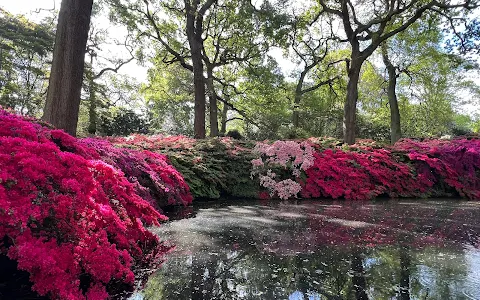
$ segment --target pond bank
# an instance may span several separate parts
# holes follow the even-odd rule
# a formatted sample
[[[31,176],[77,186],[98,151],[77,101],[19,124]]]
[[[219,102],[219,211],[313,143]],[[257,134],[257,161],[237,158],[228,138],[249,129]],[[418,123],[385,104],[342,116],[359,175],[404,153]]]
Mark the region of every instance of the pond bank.
[[[462,197],[472,199],[480,199],[480,150],[480,140],[461,138],[450,140],[401,140],[392,146],[378,144],[370,140],[360,140],[354,145],[347,146],[332,138],[310,138],[305,140],[273,141],[256,142],[252,141],[238,141],[227,138],[196,140],[185,137],[175,137],[135,135],[127,138],[109,138],[110,142],[119,147],[125,147],[156,152],[167,156],[172,165],[182,174],[195,199],[205,198],[212,199],[231,197],[260,199],[277,198],[323,198],[355,200],[370,200],[377,197],[410,198]]]

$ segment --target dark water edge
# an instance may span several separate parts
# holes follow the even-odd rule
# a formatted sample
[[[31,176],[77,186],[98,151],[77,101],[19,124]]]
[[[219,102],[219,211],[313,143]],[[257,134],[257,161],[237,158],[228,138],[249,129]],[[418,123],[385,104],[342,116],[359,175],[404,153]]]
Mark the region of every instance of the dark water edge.
[[[155,230],[162,238],[175,243],[177,247],[160,270],[152,276],[144,289],[136,293],[131,299],[364,299],[480,299],[480,202],[412,199],[397,201],[355,202],[337,201],[270,201],[234,200],[196,203],[195,207],[168,212],[172,221]]]

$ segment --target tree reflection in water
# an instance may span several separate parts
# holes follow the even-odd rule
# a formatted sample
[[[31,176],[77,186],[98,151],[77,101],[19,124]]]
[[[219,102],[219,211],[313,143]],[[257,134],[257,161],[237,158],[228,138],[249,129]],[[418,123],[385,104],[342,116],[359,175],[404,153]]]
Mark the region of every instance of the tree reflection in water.
[[[154,299],[402,299],[480,299],[480,281],[477,272],[480,266],[480,205],[472,202],[421,201],[413,202],[353,203],[349,202],[271,202],[266,205],[249,202],[242,202],[196,208],[196,217],[171,222],[158,229],[160,235],[176,244],[177,248],[168,258],[161,270],[151,277],[145,289],[137,294],[135,298]]]

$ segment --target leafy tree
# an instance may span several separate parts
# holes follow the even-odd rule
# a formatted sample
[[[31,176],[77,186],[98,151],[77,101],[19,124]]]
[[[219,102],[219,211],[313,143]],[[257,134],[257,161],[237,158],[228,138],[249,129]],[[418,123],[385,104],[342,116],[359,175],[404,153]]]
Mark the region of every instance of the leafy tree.
[[[204,72],[204,66],[202,52],[204,40],[204,27],[206,19],[211,15],[211,9],[217,0],[195,1],[188,0],[180,1],[134,1],[112,0],[110,2],[118,16],[133,29],[139,31],[139,35],[147,37],[158,42],[162,48],[171,58],[165,57],[165,61],[172,63],[177,62],[185,68],[193,72],[195,92],[195,107],[194,130],[196,138],[204,138],[206,134],[205,127],[205,114],[206,102]]]
[[[392,145],[402,137],[401,128],[401,121],[397,98],[396,90],[398,74],[397,73],[397,68],[393,64],[388,54],[388,46],[385,41],[381,46],[382,58],[387,70],[388,74],[388,84],[387,91],[389,103],[390,111],[390,124],[391,134],[390,132],[391,140]]]
[[[112,103],[112,99],[109,99],[107,95],[111,89],[115,87],[109,79],[116,75],[122,67],[134,60],[134,47],[132,46],[134,38],[127,32],[123,42],[108,37],[108,30],[100,27],[94,20],[91,25],[88,42],[86,48],[86,55],[88,60],[85,64],[84,90],[88,96],[88,126],[87,130],[89,134],[95,134],[97,130],[98,107],[109,107]],[[128,53],[126,57],[122,57],[119,53],[113,54],[107,52],[104,48],[110,45],[116,45],[118,50],[124,48]],[[102,15],[100,11],[106,7],[100,5],[94,5],[92,17],[101,19]],[[123,85],[126,94],[128,92],[128,85]]]
[[[292,119],[293,127],[298,128],[300,121],[300,108],[303,97],[325,85],[332,87],[335,80],[339,79],[340,75],[336,72],[331,72],[334,66],[345,60],[341,59],[336,60],[330,55],[335,46],[335,38],[329,30],[324,29],[329,26],[328,20],[312,16],[308,8],[306,11],[296,16],[289,35],[289,46],[293,51],[294,62],[303,67],[298,72],[295,86],[293,115]]]
[[[113,136],[127,136],[133,133],[138,133],[147,134],[149,131],[149,125],[147,120],[143,117],[134,111],[127,108],[121,107],[113,110],[112,116],[102,115],[100,121],[99,131],[102,135]]]
[[[381,54],[388,76],[387,94],[390,111],[390,139],[392,144],[399,140],[402,136],[400,112],[397,97],[397,80],[401,75],[412,76],[411,71],[412,65],[420,62],[426,54],[431,55],[431,51],[437,53],[440,48],[439,46],[443,37],[440,31],[440,24],[438,16],[427,14],[425,20],[420,20],[413,24],[407,29],[386,41],[381,44]]]
[[[37,114],[40,107],[42,105],[47,83],[48,64],[53,48],[54,34],[50,18],[46,18],[39,23],[34,23],[28,20],[25,16],[19,15],[15,16],[0,8],[0,105],[14,109],[23,115],[27,114],[32,115]]]
[[[291,123],[292,110],[291,109],[292,88],[286,82],[279,65],[274,59],[270,57],[262,65],[258,65],[254,68],[248,68],[239,73],[236,77],[242,79],[224,92],[231,98],[231,103],[234,103],[236,110],[236,118],[242,121],[242,124],[238,126],[244,131],[246,137],[256,139],[263,139],[267,138],[272,139],[281,137],[281,131],[286,129]]]
[[[356,110],[358,97],[358,85],[362,65],[383,42],[408,28],[429,11],[439,12],[444,14],[457,13],[466,9],[474,9],[477,5],[476,1],[468,0],[460,2],[430,0],[432,1],[420,1],[416,0],[404,1],[399,0],[375,2],[361,2],[355,3],[349,0],[318,0],[319,6],[318,16],[327,15],[339,21],[342,26],[346,38],[339,36],[340,40],[350,43],[351,55],[349,60],[347,93],[344,111],[344,141],[352,145],[355,141]]]
[[[161,57],[157,57],[153,62],[154,66],[148,70],[148,78],[149,82],[142,87],[142,93],[145,98],[146,104],[149,110],[152,130],[159,132],[164,132],[169,134],[193,136],[194,90],[192,74],[191,72],[175,64],[165,66],[161,61]]]
[[[254,64],[259,63],[264,56],[270,45],[269,40],[272,40],[271,33],[264,33],[266,31],[265,24],[266,16],[275,20],[277,17],[273,8],[264,6],[261,11],[257,11],[255,7],[248,2],[242,0],[228,1],[214,4],[214,8],[205,28],[206,37],[203,50],[203,58],[206,69],[206,84],[209,98],[210,136],[218,136],[218,109],[217,100],[223,101],[223,114],[228,113],[229,104],[231,105],[220,92],[226,84],[225,78],[221,78],[222,70],[227,66],[231,66],[237,70],[244,67],[255,68]],[[280,20],[275,27],[280,27],[285,20],[279,15]]]

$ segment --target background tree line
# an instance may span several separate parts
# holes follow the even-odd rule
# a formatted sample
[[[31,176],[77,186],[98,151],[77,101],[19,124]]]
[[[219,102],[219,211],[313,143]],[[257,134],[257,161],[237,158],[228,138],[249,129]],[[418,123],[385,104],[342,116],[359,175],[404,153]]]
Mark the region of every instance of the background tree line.
[[[36,23],[22,16],[13,16],[4,10],[0,10],[0,105],[12,108],[23,114],[37,115],[72,134],[126,135],[133,132],[180,134],[198,137],[225,135],[230,130],[239,130],[246,138],[269,139],[315,136],[334,136],[352,144],[356,137],[395,141],[404,136],[412,137],[475,133],[480,123],[474,109],[478,104],[480,88],[474,80],[478,73],[478,23],[475,18],[478,1],[402,1],[398,0],[366,1],[338,0],[273,1],[169,0],[105,0],[97,1],[63,0],[55,29],[55,15]],[[118,71],[135,62],[148,66],[147,81],[141,82]]]

